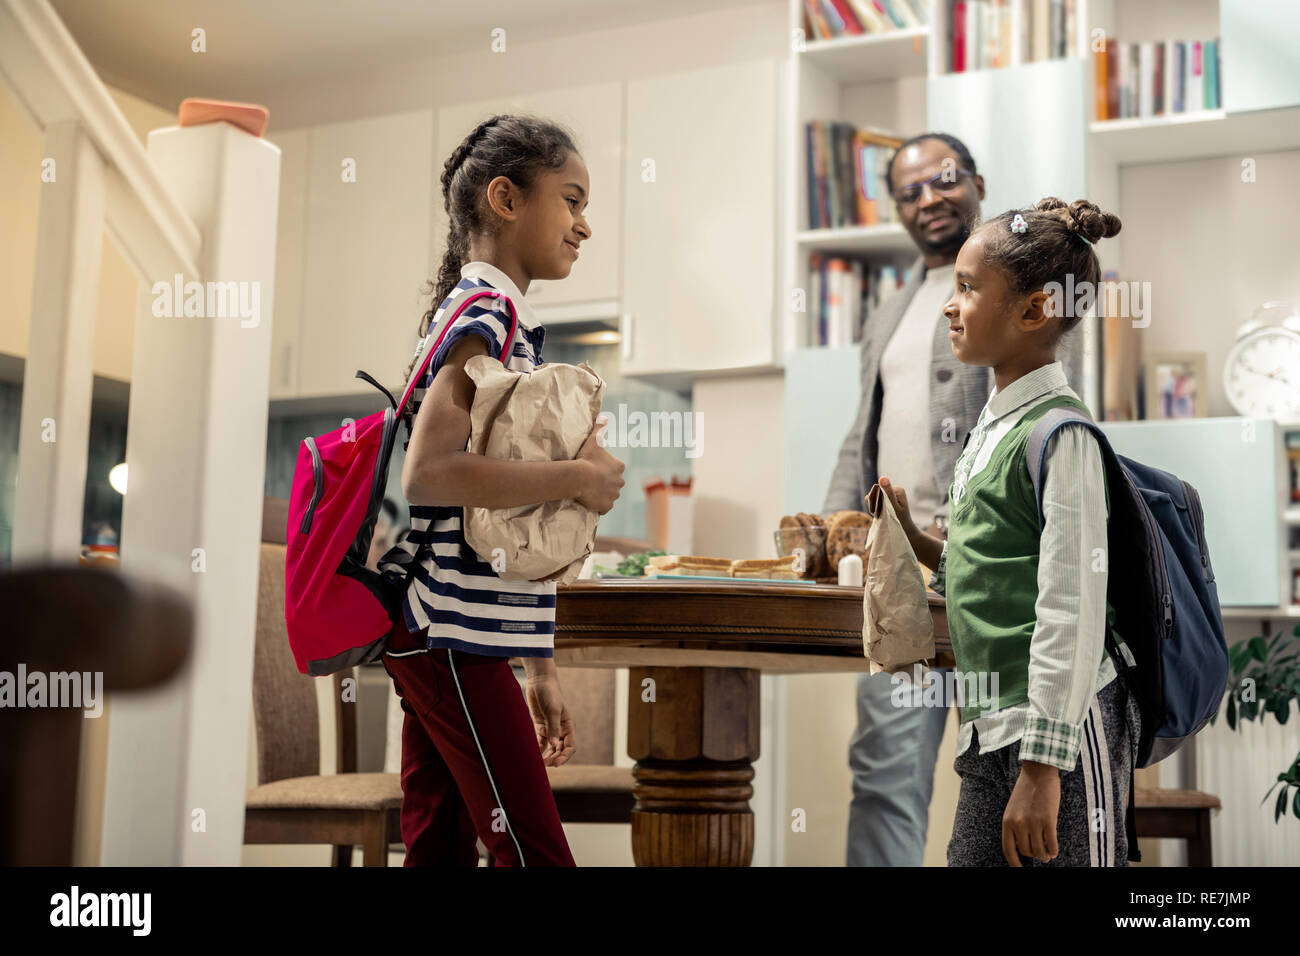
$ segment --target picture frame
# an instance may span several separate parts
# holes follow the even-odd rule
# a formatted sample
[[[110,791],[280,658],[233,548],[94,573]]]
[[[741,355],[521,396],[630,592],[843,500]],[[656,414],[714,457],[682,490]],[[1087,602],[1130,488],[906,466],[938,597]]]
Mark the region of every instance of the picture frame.
[[[1145,417],[1150,420],[1206,417],[1208,405],[1208,382],[1206,376],[1206,353],[1191,351],[1167,351],[1148,354],[1143,359],[1143,386],[1145,401]]]

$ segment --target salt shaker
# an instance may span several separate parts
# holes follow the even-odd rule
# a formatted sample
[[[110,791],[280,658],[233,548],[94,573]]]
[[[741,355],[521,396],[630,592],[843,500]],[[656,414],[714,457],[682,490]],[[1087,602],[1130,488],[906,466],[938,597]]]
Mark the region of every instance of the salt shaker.
[[[855,554],[849,554],[841,558],[838,565],[838,585],[845,586],[861,587],[863,583],[863,565],[861,557]]]

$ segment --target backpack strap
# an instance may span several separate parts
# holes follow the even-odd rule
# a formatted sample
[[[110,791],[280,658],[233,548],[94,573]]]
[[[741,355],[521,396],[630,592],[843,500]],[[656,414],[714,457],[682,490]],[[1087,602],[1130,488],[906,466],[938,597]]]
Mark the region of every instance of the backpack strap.
[[[442,317],[434,328],[425,337],[417,348],[417,357],[423,352],[423,359],[407,384],[395,414],[400,418],[417,384],[423,377],[432,358],[436,353],[444,338],[454,323],[469,306],[484,299],[504,301],[510,316],[510,328],[502,348],[500,357],[503,364],[507,363],[512,350],[518,324],[517,312],[513,303],[504,293],[489,287],[477,287],[459,292],[443,310]]]
[[[1107,464],[1115,457],[1107,438],[1097,423],[1079,409],[1068,406],[1061,406],[1045,412],[1034,425],[1026,444],[1026,464],[1031,478],[1038,515],[1038,523],[1041,530],[1043,524],[1041,474],[1047,443],[1053,434],[1063,425],[1076,422],[1087,426],[1094,434],[1101,448],[1104,481],[1111,471]]]

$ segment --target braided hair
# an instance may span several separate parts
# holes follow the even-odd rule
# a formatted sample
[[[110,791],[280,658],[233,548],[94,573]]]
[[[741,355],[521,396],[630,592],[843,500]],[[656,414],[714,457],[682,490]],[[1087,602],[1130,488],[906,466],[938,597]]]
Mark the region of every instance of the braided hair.
[[[437,278],[430,281],[432,296],[430,308],[421,318],[418,332],[421,340],[427,335],[438,309],[460,280],[460,270],[469,258],[470,236],[492,232],[495,227],[485,195],[487,184],[499,176],[505,176],[524,191],[530,188],[539,170],[562,168],[571,153],[578,152],[572,135],[557,124],[537,117],[498,114],[479,123],[445,161],[440,179],[444,206],[450,220],[446,248]],[[416,363],[413,356],[404,376],[404,384],[410,381]]]
[[[1095,291],[1100,275],[1100,264],[1093,246],[1098,240],[1115,236],[1121,229],[1121,219],[1112,213],[1105,212],[1089,200],[1080,199],[1068,204],[1059,198],[1049,197],[1041,200],[1031,209],[1012,209],[978,226],[976,231],[984,240],[984,259],[1004,273],[1010,290],[1020,295],[1042,290],[1050,282],[1065,284],[1066,275],[1074,275],[1074,287],[1081,288],[1088,283]],[[1082,316],[1071,312],[1063,316],[1054,337],[1055,341],[1078,324]],[[1013,230],[1012,223],[1020,216],[1025,227],[1023,232]]]

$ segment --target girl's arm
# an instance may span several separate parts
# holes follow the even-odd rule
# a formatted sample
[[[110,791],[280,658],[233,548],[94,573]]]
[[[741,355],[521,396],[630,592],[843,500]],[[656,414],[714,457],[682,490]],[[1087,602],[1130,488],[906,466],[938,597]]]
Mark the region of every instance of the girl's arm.
[[[1019,751],[1021,760],[1051,765],[1067,772],[1073,769],[1082,747],[1084,722],[1094,695],[1105,650],[1107,583],[1107,503],[1104,465],[1100,448],[1092,434],[1080,425],[1059,429],[1047,443],[1042,468],[1042,505],[1045,524],[1040,538],[1035,627],[1031,638],[1028,693],[1030,709]]]
[[[514,461],[493,459],[464,450],[469,438],[475,385],[463,367],[471,356],[489,353],[486,341],[477,335],[468,335],[454,345],[425,396],[415,420],[402,474],[402,488],[409,504],[423,506],[465,506],[506,508],[571,498],[603,515],[610,510],[623,484],[623,463],[608,453],[598,442],[595,428],[576,459],[568,461]]]

